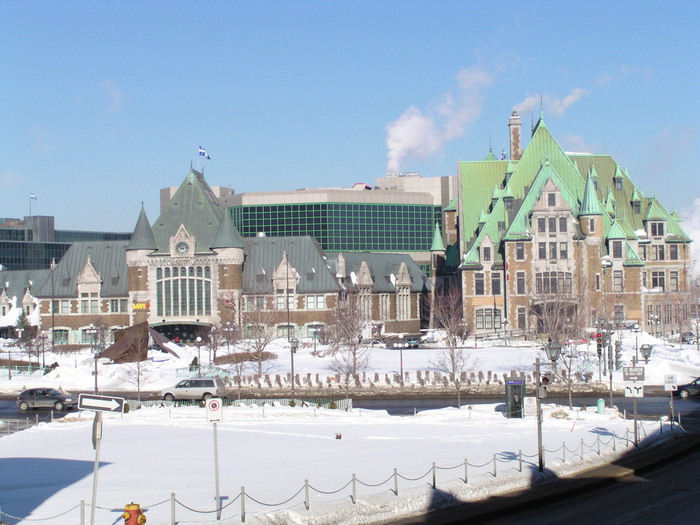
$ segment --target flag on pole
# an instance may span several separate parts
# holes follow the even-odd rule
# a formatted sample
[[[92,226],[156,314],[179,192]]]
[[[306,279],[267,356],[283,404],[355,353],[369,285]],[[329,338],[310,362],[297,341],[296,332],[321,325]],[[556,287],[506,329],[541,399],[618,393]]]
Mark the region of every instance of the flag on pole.
[[[36,202],[37,198],[36,195],[34,193],[30,193],[29,196],[29,197],[31,200],[35,200]]]
[[[199,151],[199,156],[202,156],[206,158],[207,159],[211,159],[210,155],[209,155],[205,149],[200,146],[199,145],[198,153]]]

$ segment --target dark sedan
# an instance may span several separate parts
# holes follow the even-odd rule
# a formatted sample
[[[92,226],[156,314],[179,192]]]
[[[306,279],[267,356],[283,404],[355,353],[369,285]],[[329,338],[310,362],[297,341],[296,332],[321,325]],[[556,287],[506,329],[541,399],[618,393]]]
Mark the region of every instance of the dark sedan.
[[[688,398],[689,396],[693,396],[700,395],[700,377],[691,382],[687,384],[679,385],[676,391],[677,395],[683,398]]]
[[[58,411],[69,410],[75,407],[78,401],[77,397],[71,394],[62,392],[52,388],[32,388],[23,392],[18,396],[17,405],[22,411],[38,408],[46,408],[53,409]]]

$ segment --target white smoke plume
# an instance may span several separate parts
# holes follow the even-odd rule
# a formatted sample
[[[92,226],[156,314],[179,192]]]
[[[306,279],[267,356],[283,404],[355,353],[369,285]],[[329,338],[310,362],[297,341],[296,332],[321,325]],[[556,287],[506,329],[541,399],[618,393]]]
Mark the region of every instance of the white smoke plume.
[[[700,277],[700,198],[696,198],[691,206],[680,211],[683,221],[680,225],[686,233],[693,241],[690,246],[691,252],[691,271],[693,277]]]
[[[537,109],[541,104],[546,111],[556,116],[562,116],[568,108],[581,99],[585,95],[591,91],[582,88],[574,87],[569,94],[562,98],[557,98],[549,94],[536,95],[532,94],[528,94],[524,100],[513,106],[513,110],[517,111],[522,114],[531,112]]]
[[[461,69],[457,77],[458,85],[454,92],[446,92],[439,103],[424,112],[414,106],[409,107],[399,118],[386,126],[387,135],[386,140],[388,151],[387,171],[395,172],[400,171],[401,162],[408,157],[424,159],[440,152],[444,144],[459,137],[464,133],[465,127],[476,119],[480,114],[483,106],[484,90],[492,81],[491,75],[479,67]]]

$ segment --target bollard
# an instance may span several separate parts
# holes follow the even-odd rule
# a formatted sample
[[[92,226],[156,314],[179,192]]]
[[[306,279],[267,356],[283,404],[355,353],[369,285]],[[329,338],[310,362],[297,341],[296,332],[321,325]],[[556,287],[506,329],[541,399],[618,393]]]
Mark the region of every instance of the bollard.
[[[432,465],[432,487],[435,491],[436,487],[436,469],[435,462],[433,462]]]
[[[400,495],[399,494],[398,483],[397,469],[395,467],[393,472],[394,486],[394,491],[396,496]]]
[[[305,479],[304,482],[305,503],[305,507],[307,511],[310,509],[309,488],[309,486],[308,479]]]
[[[464,483],[467,484],[468,484],[468,462],[467,458],[465,458],[464,463]]]
[[[171,525],[176,525],[176,500],[175,493],[173,492],[170,499],[171,503]]]
[[[356,489],[356,476],[354,472],[352,475],[352,494],[351,499],[353,504],[357,504]]]
[[[597,413],[603,415],[604,415],[605,411],[605,400],[603,399],[598,399],[597,402]]]
[[[242,485],[240,494],[241,498],[241,520],[244,524],[245,522],[245,516],[246,518],[245,509],[245,487],[243,486]]]
[[[523,465],[522,456],[522,450],[519,450],[518,456],[519,458],[519,472],[523,473],[522,472]]]

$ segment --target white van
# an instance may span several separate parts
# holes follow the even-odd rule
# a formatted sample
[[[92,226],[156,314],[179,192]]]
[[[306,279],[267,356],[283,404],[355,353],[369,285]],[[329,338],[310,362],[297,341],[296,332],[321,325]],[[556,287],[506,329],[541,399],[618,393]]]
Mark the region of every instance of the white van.
[[[173,386],[162,390],[161,393],[162,398],[167,401],[173,401],[178,399],[187,400],[205,400],[214,397],[227,398],[227,391],[223,379],[216,377],[199,377],[195,378],[185,379]]]

